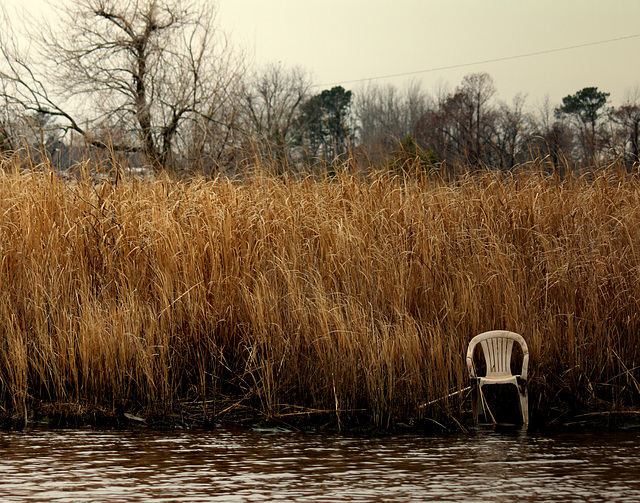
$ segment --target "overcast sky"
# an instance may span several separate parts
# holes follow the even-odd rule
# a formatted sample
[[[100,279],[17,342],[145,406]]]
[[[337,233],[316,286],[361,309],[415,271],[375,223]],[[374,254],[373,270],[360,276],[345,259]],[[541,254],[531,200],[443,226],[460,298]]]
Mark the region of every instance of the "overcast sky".
[[[467,73],[487,71],[494,79],[501,100],[510,101],[518,92],[526,94],[528,106],[537,106],[548,95],[553,105],[560,104],[562,97],[591,85],[610,93],[613,105],[621,104],[627,92],[640,87],[640,0],[219,0],[218,23],[257,65],[278,61],[286,66],[301,65],[310,71],[317,85],[341,84],[348,89],[358,89],[375,77],[416,72],[412,75],[390,79],[371,80],[379,84],[392,83],[401,87],[412,79],[421,81],[424,89],[430,91],[446,82],[453,90]],[[6,6],[21,6],[36,13],[46,12],[42,0],[0,0]],[[546,51],[551,52],[488,63],[470,64]],[[567,50],[558,49],[587,44],[595,44]],[[598,44],[615,38],[620,40]]]
[[[388,75],[421,71],[559,49],[637,35],[623,40],[533,56],[422,73],[395,79],[382,79],[375,82],[402,85],[411,79],[420,79],[425,90],[430,91],[444,80],[454,89],[466,73],[487,71],[494,79],[500,98],[509,101],[519,92],[528,94],[527,102],[532,105],[542,101],[547,93],[553,104],[561,102],[562,97],[591,85],[610,93],[612,102],[619,105],[626,92],[640,85],[640,0],[220,0],[219,23],[235,40],[246,48],[258,64],[277,60],[286,65],[302,65],[311,71],[317,84],[343,83],[346,88],[355,89],[364,84],[349,81]]]

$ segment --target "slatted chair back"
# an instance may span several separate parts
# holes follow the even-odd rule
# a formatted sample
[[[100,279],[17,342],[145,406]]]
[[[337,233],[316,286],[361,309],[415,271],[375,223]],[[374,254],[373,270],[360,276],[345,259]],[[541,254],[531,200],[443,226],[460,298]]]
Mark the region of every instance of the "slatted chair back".
[[[523,356],[522,369],[520,375],[521,378],[526,379],[528,366],[529,357],[528,348],[523,337],[516,333],[502,330],[495,330],[480,334],[472,339],[469,345],[467,355],[467,364],[469,371],[471,377],[477,377],[473,363],[473,355],[476,345],[480,344],[485,358],[486,368],[486,378],[493,378],[512,376],[511,365],[511,361],[514,343],[517,342],[522,349]]]

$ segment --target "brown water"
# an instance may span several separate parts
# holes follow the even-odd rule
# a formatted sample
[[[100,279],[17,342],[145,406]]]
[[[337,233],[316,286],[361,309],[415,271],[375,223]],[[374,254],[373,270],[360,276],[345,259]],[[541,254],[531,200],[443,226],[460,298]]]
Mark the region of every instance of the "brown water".
[[[173,432],[74,430],[33,430],[26,432],[0,432],[0,501],[78,502],[178,502],[322,501],[327,502],[360,501],[444,501],[458,502],[585,501],[640,502],[640,432],[543,436],[523,433],[502,434],[491,431],[444,437],[427,437],[416,435],[359,438],[321,434],[307,434],[279,431],[220,430],[209,432]]]

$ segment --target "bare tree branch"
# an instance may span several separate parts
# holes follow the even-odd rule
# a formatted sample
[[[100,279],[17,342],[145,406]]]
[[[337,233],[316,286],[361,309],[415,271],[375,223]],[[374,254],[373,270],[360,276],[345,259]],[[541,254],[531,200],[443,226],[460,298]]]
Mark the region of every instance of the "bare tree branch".
[[[196,140],[191,124],[204,118],[227,124],[236,120],[235,106],[228,107],[217,101],[235,96],[229,89],[238,89],[243,67],[228,43],[215,26],[216,5],[210,0],[195,2],[184,0],[69,0],[60,7],[67,25],[61,27],[50,23],[39,27],[33,36],[37,43],[40,60],[29,59],[17,48],[9,51],[4,43],[0,49],[3,62],[1,78],[12,83],[8,98],[24,109],[65,119],[67,128],[82,134],[93,146],[107,146],[108,141],[92,137],[92,129],[118,126],[123,134],[121,143],[108,147],[129,152],[143,152],[154,167],[163,167]],[[198,131],[205,131],[208,127],[203,124]],[[180,148],[176,143],[177,136],[181,138]]]

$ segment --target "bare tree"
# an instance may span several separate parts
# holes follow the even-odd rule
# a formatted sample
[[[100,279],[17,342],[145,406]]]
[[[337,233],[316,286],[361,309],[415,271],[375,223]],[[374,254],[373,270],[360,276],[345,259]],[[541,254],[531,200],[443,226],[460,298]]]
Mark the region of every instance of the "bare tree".
[[[66,127],[82,134],[88,142],[98,146],[107,146],[111,141],[94,137],[91,130],[98,126],[117,129],[123,133],[120,143],[109,146],[116,149],[133,152],[143,152],[154,167],[168,166],[180,153],[178,147],[193,143],[194,131],[207,129],[212,122],[230,128],[227,108],[218,105],[230,99],[230,94],[241,74],[239,62],[234,58],[226,41],[215,28],[215,4],[208,0],[193,1],[183,0],[75,0],[64,3],[60,10],[64,26],[60,27],[50,24],[39,27],[39,36],[34,35],[41,58],[38,65],[16,50],[2,49],[4,58],[4,78],[13,84],[12,99],[27,110],[60,117],[66,121]]]
[[[359,126],[359,135],[361,144],[370,157],[384,157],[389,153],[401,138],[408,134],[404,122],[402,96],[396,87],[392,85],[382,86],[370,84],[357,95],[355,107]]]
[[[18,122],[10,104],[7,99],[0,97],[2,101],[0,104],[0,155],[13,152],[17,149],[15,144],[17,137],[16,130],[18,126]],[[6,88],[7,82],[0,78],[0,86]]]
[[[422,88],[420,81],[412,81],[406,88],[404,96],[404,105],[406,112],[406,126],[411,136],[416,138],[418,126],[422,117],[426,112],[432,99]]]
[[[409,136],[415,139],[420,122],[427,109],[428,97],[421,87],[420,83],[416,81],[411,83],[403,90],[391,85],[384,86],[370,85],[357,95],[355,110],[358,122],[360,143],[370,158],[385,157],[398,147],[400,141]]]
[[[618,129],[617,136],[621,138],[622,147],[625,160],[628,167],[635,165],[640,166],[640,86],[633,91],[628,93],[622,105],[614,110],[611,115],[612,120]]]
[[[524,108],[526,97],[521,94],[517,94],[514,98],[511,106],[503,102],[499,106],[496,119],[496,127],[494,144],[496,153],[496,163],[500,168],[510,170],[523,158],[523,150],[525,146],[525,140],[528,134],[528,126],[529,118],[527,113],[525,113]]]
[[[309,75],[302,67],[285,68],[280,64],[272,63],[255,72],[245,86],[242,98],[242,102],[244,117],[244,129],[248,136],[248,140],[252,142],[256,148],[263,147],[267,149],[270,156],[279,162],[285,162],[289,159],[291,146],[295,133],[296,117],[301,105],[308,99],[311,80]]]
[[[463,94],[465,104],[468,108],[469,113],[469,130],[471,137],[471,156],[470,160],[474,160],[478,162],[486,161],[486,140],[491,133],[492,124],[490,124],[493,111],[489,107],[489,103],[496,92],[496,88],[490,75],[486,73],[473,73],[465,76],[460,87],[458,92]]]
[[[422,145],[435,151],[439,158],[447,160],[447,165],[450,172],[456,171],[458,165],[466,170],[470,164],[486,164],[493,160],[490,156],[494,150],[494,141],[497,114],[491,102],[496,91],[491,77],[484,73],[465,75],[460,86],[446,96],[438,95],[436,103],[423,115],[419,128],[418,137]]]
[[[545,162],[544,164],[564,177],[567,167],[575,167],[574,156],[576,148],[572,128],[566,118],[557,118],[555,114],[555,107],[548,95],[538,104],[536,112],[531,115],[531,129],[528,135],[527,142],[532,157]]]

